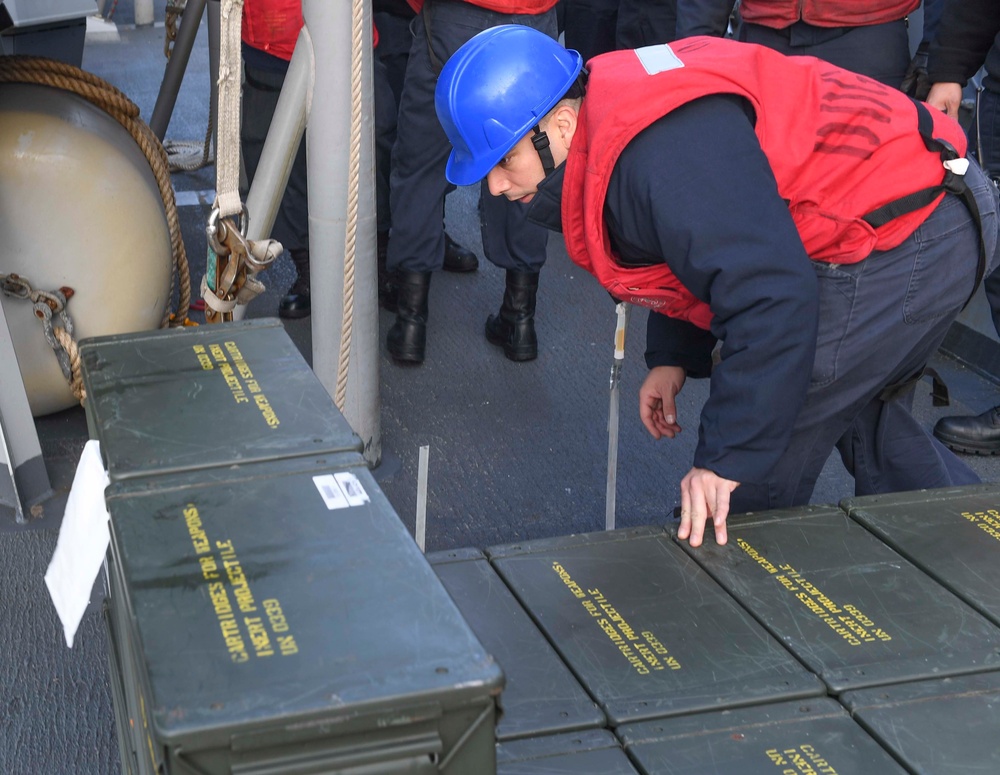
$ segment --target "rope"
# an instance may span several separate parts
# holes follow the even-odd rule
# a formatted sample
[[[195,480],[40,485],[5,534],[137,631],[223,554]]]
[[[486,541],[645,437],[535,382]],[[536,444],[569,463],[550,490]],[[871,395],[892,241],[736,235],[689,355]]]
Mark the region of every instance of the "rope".
[[[166,214],[171,244],[173,265],[170,294],[172,298],[176,276],[179,293],[178,307],[173,314],[167,307],[160,326],[182,325],[187,318],[191,296],[189,268],[165,152],[161,143],[149,127],[139,116],[139,108],[122,92],[106,81],[71,65],[45,58],[20,55],[0,56],[0,83],[21,83],[46,85],[76,94],[101,108],[127,130],[146,156],[157,183]]]
[[[343,412],[345,407],[353,324],[355,273],[355,263],[357,244],[357,229],[359,205],[362,96],[363,22],[364,0],[353,0],[352,7],[351,110],[349,167],[343,292],[344,298],[338,368],[334,401],[338,409]]]
[[[82,376],[79,351],[73,336],[73,323],[66,308],[68,301],[74,294],[72,289],[64,286],[55,291],[37,290],[32,288],[27,279],[16,274],[0,274],[0,292],[9,297],[31,302],[34,315],[41,323],[45,339],[53,350],[64,376],[77,400],[82,403],[86,397]],[[54,319],[58,320],[61,325],[54,324]]]
[[[86,398],[86,391],[83,383],[81,367],[81,359],[78,346],[70,333],[61,327],[53,326],[53,334],[63,349],[69,356],[71,372],[70,387],[75,398],[82,404]]]
[[[211,154],[213,127],[210,117],[204,142],[198,143],[191,141],[179,141],[165,140],[163,144],[168,160],[170,172],[185,171],[193,171],[205,167],[215,162]]]

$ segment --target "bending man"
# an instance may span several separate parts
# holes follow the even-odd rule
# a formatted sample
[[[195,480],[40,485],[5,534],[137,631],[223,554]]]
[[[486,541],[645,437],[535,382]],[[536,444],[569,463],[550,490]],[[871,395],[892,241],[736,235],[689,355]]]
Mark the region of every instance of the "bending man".
[[[977,482],[976,474],[922,428],[910,412],[915,382],[982,277],[997,261],[997,193],[976,164],[964,158],[966,142],[959,124],[883,84],[809,57],[789,58],[755,45],[704,37],[594,57],[586,84],[579,55],[524,27],[506,26],[476,35],[449,60],[437,84],[436,103],[439,118],[453,146],[446,175],[461,186],[486,177],[491,193],[527,205],[530,219],[563,231],[570,258],[593,274],[615,298],[651,308],[645,355],[651,371],[640,391],[640,415],[653,437],[673,437],[682,430],[674,401],[688,377],[711,377],[710,395],[702,410],[693,466],[682,481],[680,537],[698,546],[711,519],[718,543],[725,543],[727,514],[805,504],[834,447],[855,479],[857,495]]]

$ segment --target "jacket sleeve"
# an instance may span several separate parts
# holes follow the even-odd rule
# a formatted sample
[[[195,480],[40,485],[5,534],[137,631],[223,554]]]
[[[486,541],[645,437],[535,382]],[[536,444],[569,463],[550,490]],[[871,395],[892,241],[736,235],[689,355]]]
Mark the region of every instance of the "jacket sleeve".
[[[647,323],[647,344],[645,354],[646,366],[651,369],[658,366],[679,366],[684,368],[688,377],[703,378],[710,376],[712,367],[712,355],[716,340],[712,333],[683,320],[673,318],[650,311]]]
[[[710,394],[702,410],[694,464],[738,482],[763,482],[786,448],[809,384],[815,350],[818,313],[817,279],[757,138],[744,102],[735,96],[706,96],[674,111],[635,137],[621,154],[611,178],[606,205],[626,240],[663,257],[676,276],[695,296],[709,304],[713,314],[712,335],[722,341],[721,362],[712,370]],[[691,342],[683,326],[660,326],[658,321],[652,325],[659,339],[647,343],[651,352],[684,352]]]
[[[929,48],[928,59],[928,77],[932,83],[959,83],[964,85],[983,65],[991,46],[1000,32],[1000,6],[993,0],[944,0],[942,14]]]

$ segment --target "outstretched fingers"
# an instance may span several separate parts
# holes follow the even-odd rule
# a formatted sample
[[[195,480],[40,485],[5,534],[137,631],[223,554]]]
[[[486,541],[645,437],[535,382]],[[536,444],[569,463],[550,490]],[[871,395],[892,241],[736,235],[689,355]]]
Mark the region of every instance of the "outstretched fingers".
[[[730,508],[730,495],[739,483],[724,478],[707,469],[692,468],[681,482],[681,519],[677,536],[682,540],[688,540],[692,548],[702,545],[707,524],[711,522],[717,544],[723,545],[728,541],[727,520]]]

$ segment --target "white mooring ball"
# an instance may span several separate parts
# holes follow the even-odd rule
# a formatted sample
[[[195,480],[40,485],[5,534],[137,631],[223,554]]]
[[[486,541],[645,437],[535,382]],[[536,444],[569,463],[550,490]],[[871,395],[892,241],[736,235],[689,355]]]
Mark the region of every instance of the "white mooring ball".
[[[169,229],[156,181],[145,155],[125,128],[98,107],[71,93],[42,85],[0,84],[0,274],[16,274],[26,279],[33,289],[51,291],[66,286],[75,291],[67,306],[77,342],[88,337],[158,329],[169,300],[172,261]],[[0,295],[32,413],[37,417],[67,408],[77,403],[29,301]],[[0,369],[12,368],[12,364],[0,363]]]

